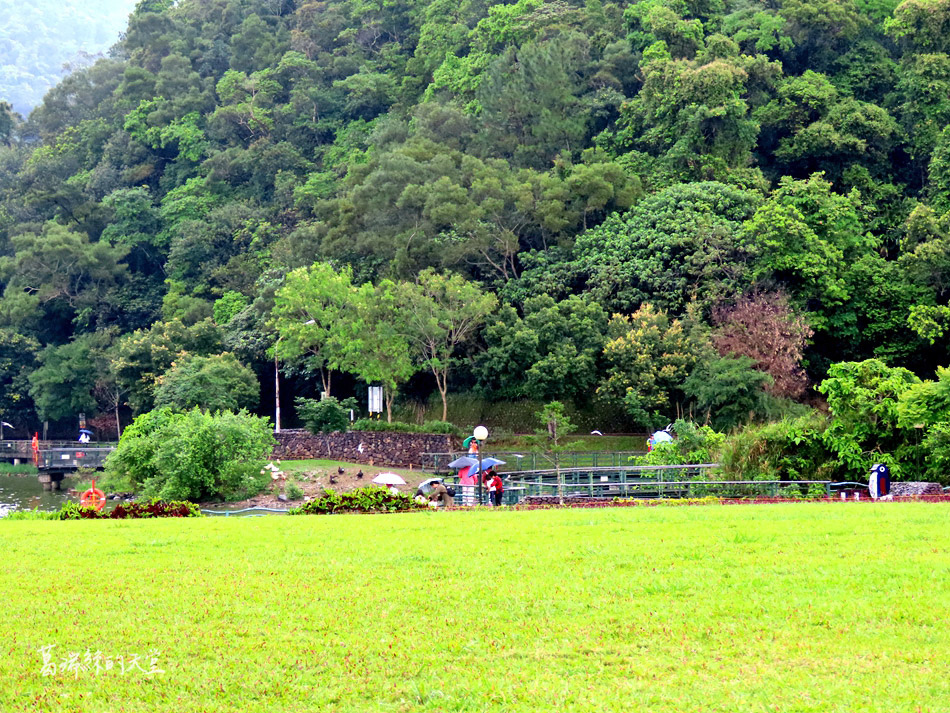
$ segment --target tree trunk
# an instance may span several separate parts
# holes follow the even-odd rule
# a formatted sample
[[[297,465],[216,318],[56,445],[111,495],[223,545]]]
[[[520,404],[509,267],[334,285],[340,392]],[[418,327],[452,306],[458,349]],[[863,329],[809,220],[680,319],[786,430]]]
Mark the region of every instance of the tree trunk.
[[[385,393],[386,393],[386,400],[387,422],[390,423],[392,422],[392,405],[396,395],[395,389],[387,389]]]
[[[119,401],[117,398],[115,405],[115,416],[117,431],[117,440],[121,438],[121,428],[119,414]]]
[[[442,415],[442,421],[447,421],[447,367],[440,372],[433,367],[432,371],[436,379],[437,385],[442,401],[443,408]]]

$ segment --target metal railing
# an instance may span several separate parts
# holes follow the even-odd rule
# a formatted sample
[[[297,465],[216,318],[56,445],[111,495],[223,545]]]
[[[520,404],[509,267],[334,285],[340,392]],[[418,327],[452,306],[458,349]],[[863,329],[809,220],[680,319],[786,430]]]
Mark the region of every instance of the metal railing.
[[[619,467],[629,465],[631,457],[646,455],[646,451],[621,451],[617,452],[597,451],[572,451],[559,454],[559,460],[562,468],[582,468]],[[482,458],[491,457],[505,461],[505,465],[495,467],[500,472],[520,472],[541,470],[553,467],[554,462],[551,456],[545,453],[505,451],[483,451]],[[471,456],[466,450],[447,453],[422,453],[423,469],[438,473],[449,472],[448,464],[458,458]]]
[[[202,514],[210,516],[242,516],[249,517],[270,515],[272,514],[283,515],[287,515],[287,509],[271,508],[260,506],[253,507],[236,510],[219,510],[200,509]]]
[[[795,498],[808,496],[810,486],[819,485],[824,495],[831,495],[830,481],[730,481],[693,479],[695,480],[654,480],[599,482],[589,483],[580,487],[564,484],[564,497],[604,499],[621,498],[689,498],[714,497],[735,498],[788,496]],[[556,482],[526,482],[516,484],[523,489],[523,497],[538,496],[554,497],[559,493]]]
[[[37,466],[40,470],[74,470],[81,467],[100,468],[104,465],[106,457],[116,449],[112,447],[90,447],[82,445],[71,444],[66,448],[54,448],[39,451]]]

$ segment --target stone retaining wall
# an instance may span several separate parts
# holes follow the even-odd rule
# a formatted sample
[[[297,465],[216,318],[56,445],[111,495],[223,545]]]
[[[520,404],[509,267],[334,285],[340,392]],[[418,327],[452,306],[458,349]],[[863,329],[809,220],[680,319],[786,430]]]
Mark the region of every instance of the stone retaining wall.
[[[933,495],[943,495],[942,487],[938,483],[918,482],[892,482],[890,492],[894,497]]]
[[[460,449],[460,440],[448,435],[367,431],[355,431],[325,435],[314,435],[304,430],[285,430],[275,435],[278,443],[273,452],[273,457],[280,459],[327,459],[366,464],[405,467],[425,465],[422,453],[446,453]]]

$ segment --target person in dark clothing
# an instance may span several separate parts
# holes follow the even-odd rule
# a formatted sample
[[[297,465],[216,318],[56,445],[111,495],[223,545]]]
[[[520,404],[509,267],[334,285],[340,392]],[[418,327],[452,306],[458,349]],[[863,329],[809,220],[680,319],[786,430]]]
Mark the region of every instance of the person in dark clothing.
[[[434,482],[427,498],[431,501],[436,500],[441,500],[443,507],[448,507],[453,504],[453,500],[444,484],[440,481],[435,483]]]
[[[503,489],[503,485],[501,477],[493,471],[493,476],[490,482],[489,489],[493,506],[501,506],[502,502]]]

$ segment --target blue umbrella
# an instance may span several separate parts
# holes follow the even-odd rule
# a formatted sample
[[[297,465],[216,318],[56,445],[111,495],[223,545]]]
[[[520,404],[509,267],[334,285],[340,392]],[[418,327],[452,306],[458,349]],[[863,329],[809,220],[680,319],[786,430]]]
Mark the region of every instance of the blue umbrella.
[[[81,433],[85,433],[89,435],[93,435],[93,433],[91,430],[85,429],[79,429],[80,434]]]
[[[497,465],[504,465],[506,462],[496,458],[490,457],[484,457],[481,462],[483,471],[489,468],[493,467]],[[477,466],[477,459],[475,464]]]
[[[461,469],[461,468],[477,466],[478,462],[477,458],[467,456],[463,456],[447,464],[449,468]]]

